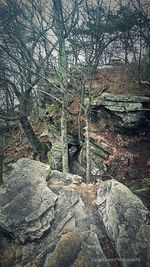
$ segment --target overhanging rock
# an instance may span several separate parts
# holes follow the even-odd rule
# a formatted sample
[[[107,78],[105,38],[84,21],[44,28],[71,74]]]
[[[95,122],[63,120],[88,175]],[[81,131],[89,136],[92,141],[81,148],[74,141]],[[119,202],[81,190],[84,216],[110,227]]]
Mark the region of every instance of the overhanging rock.
[[[118,118],[118,124],[121,126],[128,128],[135,128],[143,124],[143,121],[146,121],[146,118],[150,117],[148,115],[150,112],[149,110],[150,106],[150,97],[139,96],[135,96],[129,95],[131,96],[121,95],[113,95],[109,93],[103,93],[102,95],[98,96],[93,96],[91,99],[91,103],[90,103],[93,110],[101,110],[102,107],[111,114]],[[85,97],[84,103],[85,101],[85,104],[89,104],[89,99]],[[101,120],[100,116],[98,120]]]

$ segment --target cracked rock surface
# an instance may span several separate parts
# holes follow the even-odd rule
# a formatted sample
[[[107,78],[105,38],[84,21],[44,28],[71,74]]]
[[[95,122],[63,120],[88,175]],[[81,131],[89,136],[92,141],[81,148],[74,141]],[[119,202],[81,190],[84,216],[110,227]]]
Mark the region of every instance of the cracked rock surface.
[[[150,235],[149,212],[140,200],[127,188],[115,180],[102,181],[99,187],[96,204],[88,203],[81,193],[81,197],[74,184],[74,179],[81,180],[77,176],[69,178],[70,184],[64,182],[65,176],[60,172],[50,171],[49,166],[40,162],[28,159],[22,159],[14,164],[14,169],[7,183],[3,184],[0,189],[0,266],[5,267],[105,267],[109,267],[112,259],[111,267],[149,267],[150,243]],[[105,244],[109,246],[110,243],[119,260],[119,266],[115,258],[106,257]],[[55,178],[54,183],[51,180]]]
[[[150,266],[150,213],[139,198],[132,193],[128,188],[120,183],[114,179],[102,182],[99,189],[97,198],[96,203],[98,207],[99,216],[103,219],[104,224],[107,230],[109,236],[120,258],[122,266],[127,267],[131,266],[134,267],[146,267]]]
[[[97,235],[90,229],[91,219],[89,213],[77,191],[72,189],[59,186],[54,190],[50,182],[51,173],[48,165],[33,160],[25,159],[21,159],[14,165],[14,169],[7,183],[0,187],[0,237],[1,241],[0,252],[0,266],[5,267],[39,267],[47,266],[59,267],[91,266],[110,267],[99,243]],[[62,180],[63,182],[63,173]]]
[[[52,192],[47,186],[46,179],[49,173],[49,166],[39,162],[26,159],[21,159],[14,165],[14,169],[8,182],[5,186],[0,188],[0,212],[1,216],[0,221],[0,227],[11,236],[18,239],[19,241],[23,243],[27,240],[33,240],[41,237],[46,230],[50,227],[50,225],[54,218],[54,206],[57,199],[57,195]]]

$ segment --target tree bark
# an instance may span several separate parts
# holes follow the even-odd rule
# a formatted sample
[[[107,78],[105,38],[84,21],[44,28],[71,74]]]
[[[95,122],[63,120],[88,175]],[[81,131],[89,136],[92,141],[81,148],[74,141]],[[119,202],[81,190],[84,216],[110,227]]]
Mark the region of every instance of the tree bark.
[[[40,142],[32,128],[32,127],[29,120],[28,121],[28,117],[25,115],[21,115],[19,118],[20,123],[27,137],[29,142],[33,148],[36,153],[42,158],[44,158],[47,154],[47,153],[49,150],[48,146],[47,146],[44,144]]]
[[[86,141],[85,139],[86,145],[86,181],[89,182],[90,180],[91,168],[91,164],[90,149],[90,128],[89,115],[87,110],[86,115],[86,119],[85,117],[86,125]]]
[[[68,102],[67,98],[68,80],[68,60],[66,48],[65,39],[65,31],[64,18],[62,2],[61,0],[53,0],[53,5],[54,17],[56,34],[58,39],[59,49],[59,54],[58,71],[60,82],[61,91],[63,92],[62,107],[61,126],[61,130],[62,150],[62,161],[63,173],[68,173],[69,171],[68,149],[67,122],[67,108]]]
[[[4,157],[1,153],[0,155],[0,187],[3,183],[3,163]]]
[[[67,132],[67,128],[66,109],[67,111],[66,106],[65,99],[63,99],[62,107],[61,124],[61,133],[62,149],[62,161],[63,173],[68,173],[69,171],[69,166],[68,161],[69,163],[68,148]]]

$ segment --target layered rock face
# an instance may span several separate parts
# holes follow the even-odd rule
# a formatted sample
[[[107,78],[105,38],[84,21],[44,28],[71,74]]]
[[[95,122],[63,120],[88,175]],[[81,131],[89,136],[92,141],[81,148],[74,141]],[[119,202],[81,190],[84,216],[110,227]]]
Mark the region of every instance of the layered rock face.
[[[102,95],[98,96],[93,96],[92,100],[91,101],[91,105],[93,110],[96,108],[97,111],[101,110],[101,107],[104,107],[106,112],[108,111],[110,115],[111,114],[117,119],[118,123],[121,127],[132,129],[136,128],[141,125],[143,124],[143,119],[145,122],[148,117],[149,117],[149,113],[150,111],[146,108],[150,106],[150,97],[135,96],[117,95],[113,95],[109,93],[103,93]],[[89,100],[85,98],[85,104],[87,104]],[[99,116],[98,112],[96,116]],[[98,118],[101,120],[101,117]]]
[[[107,230],[109,236],[112,241],[119,256],[120,260],[122,266],[127,267],[131,266],[140,267],[146,267],[150,266],[150,213],[139,198],[134,195],[129,189],[120,183],[113,179],[111,180],[102,182],[98,192],[96,203],[98,207],[99,216],[103,219],[104,224]]]
[[[24,243],[27,240],[33,240],[41,237],[44,232],[50,227],[50,225],[54,218],[54,207],[57,197],[46,185],[46,179],[48,175],[49,171],[49,166],[35,161],[31,161],[27,159],[21,159],[14,165],[14,169],[8,182],[4,187],[0,189],[0,215],[1,213],[0,227],[5,231],[11,236],[15,238]]]

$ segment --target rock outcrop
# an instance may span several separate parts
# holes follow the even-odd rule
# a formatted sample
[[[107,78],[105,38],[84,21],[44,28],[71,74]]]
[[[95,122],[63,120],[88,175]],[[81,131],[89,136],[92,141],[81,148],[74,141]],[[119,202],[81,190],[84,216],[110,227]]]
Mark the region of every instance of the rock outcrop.
[[[27,159],[21,159],[14,165],[14,169],[8,182],[4,186],[0,188],[0,212],[1,216],[0,223],[0,227],[11,236],[16,239],[23,243],[27,240],[33,240],[42,236],[44,232],[48,230],[54,218],[54,209],[55,203],[57,199],[57,195],[52,192],[46,185],[46,179],[49,173],[49,166],[35,161],[31,161]]]
[[[0,266],[5,267],[13,267],[25,266],[23,267],[43,266],[47,267],[68,266],[93,266],[110,267],[98,241],[97,234],[93,232],[90,228],[92,218],[84,203],[78,193],[74,189],[62,187],[60,182],[68,178],[67,182],[79,182],[79,175],[72,178],[69,174],[61,178],[61,173],[57,171],[51,171],[48,165],[33,160],[25,159],[21,159],[15,165],[9,180],[0,187],[0,228],[1,246],[0,251],[1,255],[0,262]],[[51,179],[55,179],[58,184],[57,186],[52,186]]]
[[[107,169],[106,164],[105,166],[104,160],[108,159],[110,153],[103,149],[102,145],[91,141],[90,144],[90,150],[91,172],[91,176],[92,180],[96,180],[99,176],[103,175],[103,174]],[[85,146],[83,146],[80,152],[78,159],[79,163],[86,168],[86,150]]]
[[[79,183],[83,180],[80,176],[69,174],[64,174],[55,170],[50,170],[49,165],[44,164],[37,161],[26,159],[21,159],[13,165],[13,170],[9,180],[0,187],[0,236],[1,240],[0,255],[0,266],[5,267],[63,267],[110,267],[109,261],[114,262],[116,267],[120,266],[127,267],[149,267],[150,237],[149,213],[141,201],[127,188],[115,180],[101,182],[96,202],[98,209],[90,203],[86,206],[76,189],[78,187],[72,183]],[[110,239],[115,250],[117,257],[106,258],[102,248],[105,243],[110,245]]]
[[[112,119],[116,118],[118,122],[118,126],[119,126],[131,129],[136,128],[144,123],[142,122],[147,120],[145,119],[148,119],[150,110],[149,112],[146,108],[150,106],[150,97],[135,96],[117,95],[113,95],[109,93],[103,93],[102,95],[98,96],[93,96],[91,102],[91,106],[93,110],[97,110],[95,112],[101,121],[101,118],[97,112],[97,111],[101,110],[102,106],[104,108],[106,113],[108,113],[107,112],[113,116]],[[85,99],[85,104],[88,104],[89,99]]]
[[[150,213],[139,198],[137,197],[125,186],[113,179],[106,181],[102,182],[99,189],[96,203],[98,207],[99,216],[102,218],[107,231],[110,238],[113,243],[120,260],[119,260],[122,266],[127,267],[131,266],[134,267],[146,267],[150,266]]]

